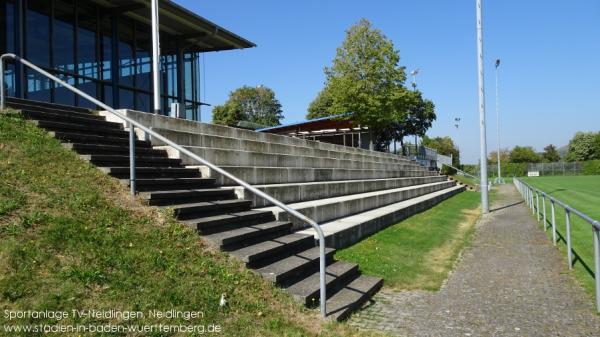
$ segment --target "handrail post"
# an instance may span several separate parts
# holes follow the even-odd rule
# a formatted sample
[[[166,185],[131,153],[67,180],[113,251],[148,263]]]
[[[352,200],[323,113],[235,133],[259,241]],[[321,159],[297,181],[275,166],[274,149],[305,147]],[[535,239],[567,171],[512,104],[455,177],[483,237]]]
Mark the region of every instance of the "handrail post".
[[[596,302],[597,312],[600,312],[600,229],[593,227],[594,254],[595,266],[595,284]]]
[[[565,207],[565,216],[566,232],[567,250],[567,254],[569,270],[573,268],[572,245],[571,240],[571,228],[570,213],[570,209],[567,207]]]
[[[547,220],[546,203],[546,196],[544,192],[542,195],[543,201],[542,199],[543,209],[543,219],[544,231],[547,231]]]
[[[4,56],[3,56],[1,57],[0,58],[0,109],[4,110],[6,106],[5,103],[5,91],[4,86],[5,88],[4,82],[5,78],[4,71]]]
[[[556,225],[555,212],[555,203],[553,199],[552,198],[550,199],[551,203],[551,209],[552,227],[552,231],[553,243],[556,247],[557,241]]]
[[[129,146],[130,168],[130,192],[133,197],[135,195],[136,187],[136,174],[135,151],[135,128],[132,123],[128,123],[129,127]]]
[[[536,210],[537,220],[539,223],[540,219],[540,214],[539,197],[539,193],[540,192],[536,191]]]

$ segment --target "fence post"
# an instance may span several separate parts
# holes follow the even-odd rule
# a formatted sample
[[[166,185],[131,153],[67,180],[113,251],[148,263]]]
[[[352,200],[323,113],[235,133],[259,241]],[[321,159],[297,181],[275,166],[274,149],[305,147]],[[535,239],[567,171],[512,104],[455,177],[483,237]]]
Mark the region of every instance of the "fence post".
[[[542,200],[543,206],[543,220],[544,230],[547,231],[547,223],[546,206],[546,195],[544,194],[542,194],[543,202]]]
[[[551,209],[552,227],[552,231],[553,243],[556,247],[557,241],[556,224],[555,213],[555,209],[554,200],[552,199],[550,199],[551,203]]]
[[[597,312],[600,312],[600,230],[593,226],[594,253],[595,267],[595,284],[596,300]]]
[[[534,193],[533,188],[530,188],[530,197],[531,205],[532,215],[535,215],[535,208],[534,197]]]
[[[570,211],[568,207],[565,207],[565,215],[566,233],[567,249],[567,253],[569,269],[572,269],[573,265],[572,249],[571,240],[571,226],[570,215]]]

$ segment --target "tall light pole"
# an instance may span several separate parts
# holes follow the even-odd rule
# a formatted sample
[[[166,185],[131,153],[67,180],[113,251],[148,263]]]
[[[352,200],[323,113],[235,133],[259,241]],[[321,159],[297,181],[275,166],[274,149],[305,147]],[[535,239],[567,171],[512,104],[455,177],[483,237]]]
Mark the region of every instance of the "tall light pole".
[[[417,76],[419,72],[419,68],[418,68],[414,70],[409,74],[413,77],[412,86],[414,91],[416,91],[417,84],[416,80],[416,76]],[[415,150],[416,154],[418,152],[417,147],[417,135],[415,134]]]
[[[152,0],[151,5],[152,27],[152,50],[153,54],[152,58],[153,86],[153,108],[155,114],[159,114],[161,109],[160,98],[160,68],[159,64],[160,58],[160,49],[159,26],[159,13],[158,0]]]
[[[497,175],[496,184],[503,184],[504,182],[502,178],[501,172],[500,151],[500,128],[499,105],[499,73],[500,59],[495,60],[495,81],[496,86],[495,90],[496,96],[496,106],[497,128]]]
[[[481,195],[482,213],[485,214],[489,213],[488,187],[487,166],[487,153],[486,134],[485,101],[484,78],[483,47],[482,9],[482,0],[476,0],[476,9],[477,43],[478,65],[478,80],[479,102],[480,128],[480,185]]]

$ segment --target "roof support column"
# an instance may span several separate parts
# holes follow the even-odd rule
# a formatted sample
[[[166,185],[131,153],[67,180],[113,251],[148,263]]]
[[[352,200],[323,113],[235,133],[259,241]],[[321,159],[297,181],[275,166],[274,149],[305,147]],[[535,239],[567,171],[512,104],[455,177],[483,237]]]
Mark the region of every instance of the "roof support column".
[[[160,114],[160,110],[161,106],[160,101],[160,69],[159,65],[160,57],[160,49],[159,26],[159,13],[158,0],[151,0],[152,2],[151,6],[152,24],[152,44],[153,54],[152,58],[153,88],[153,105],[155,114]]]

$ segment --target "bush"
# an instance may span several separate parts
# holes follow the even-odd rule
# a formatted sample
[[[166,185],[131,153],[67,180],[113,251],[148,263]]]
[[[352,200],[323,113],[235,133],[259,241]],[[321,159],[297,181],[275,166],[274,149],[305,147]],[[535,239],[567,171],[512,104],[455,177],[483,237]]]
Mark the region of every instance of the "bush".
[[[600,175],[600,160],[589,160],[591,161],[587,161],[583,162],[582,174],[585,175]]]

